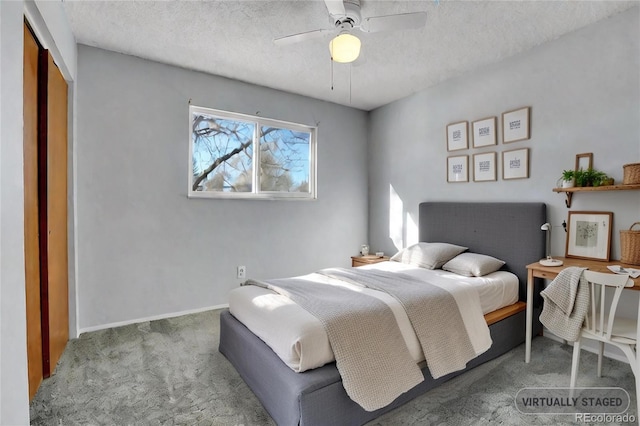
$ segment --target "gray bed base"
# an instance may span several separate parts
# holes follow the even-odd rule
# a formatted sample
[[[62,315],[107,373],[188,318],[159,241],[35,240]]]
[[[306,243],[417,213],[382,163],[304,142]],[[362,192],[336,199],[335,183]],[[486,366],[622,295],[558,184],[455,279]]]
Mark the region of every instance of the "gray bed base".
[[[219,350],[233,365],[279,426],[361,425],[403,404],[448,380],[504,353],[521,344],[525,337],[525,311],[520,312],[489,326],[493,343],[488,351],[471,361],[465,369],[434,380],[427,369],[423,369],[425,381],[399,397],[387,407],[371,412],[365,411],[347,396],[334,363],[302,373],[296,373],[284,364],[272,350],[226,310],[221,313]],[[544,234],[539,228],[546,220],[546,206],[542,203],[477,203],[430,202],[419,204],[419,241],[444,241],[467,246],[470,251],[491,255],[506,260],[505,269],[517,274],[520,281],[520,301],[526,298],[526,265],[544,257]],[[533,334],[537,334],[543,329],[538,319],[541,310],[539,300],[540,283],[536,283]]]

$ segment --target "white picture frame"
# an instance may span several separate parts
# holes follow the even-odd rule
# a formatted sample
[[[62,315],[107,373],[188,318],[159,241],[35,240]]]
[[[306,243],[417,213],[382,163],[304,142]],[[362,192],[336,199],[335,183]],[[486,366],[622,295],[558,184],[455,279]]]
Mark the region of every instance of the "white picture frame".
[[[566,250],[565,257],[572,258],[590,259],[604,261],[610,261],[610,252],[612,229],[612,222],[613,212],[569,211],[567,230]]]
[[[461,156],[451,156],[447,158],[447,182],[452,183],[469,182],[468,171],[468,155],[463,155]]]
[[[529,148],[523,148],[507,151],[503,151],[502,156],[502,170],[503,180],[518,179],[529,178]]]
[[[497,145],[497,138],[496,134],[497,122],[497,117],[493,116],[472,122],[472,138],[473,148],[478,148],[486,146]]]
[[[488,153],[473,154],[474,173],[473,178],[474,182],[493,181],[497,181],[496,162],[497,152],[486,152]]]
[[[463,122],[452,123],[447,126],[447,150],[448,152],[461,150],[468,149],[468,121],[461,121]]]
[[[525,107],[506,112],[502,114],[503,129],[502,133],[503,137],[503,143],[510,143],[530,139],[530,107]]]

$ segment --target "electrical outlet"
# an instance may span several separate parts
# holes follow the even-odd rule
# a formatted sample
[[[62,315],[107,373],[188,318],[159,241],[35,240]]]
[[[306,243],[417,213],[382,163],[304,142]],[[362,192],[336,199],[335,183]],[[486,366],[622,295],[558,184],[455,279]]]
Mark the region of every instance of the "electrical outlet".
[[[237,278],[240,279],[244,279],[246,276],[246,267],[243,265],[239,266],[237,266]]]

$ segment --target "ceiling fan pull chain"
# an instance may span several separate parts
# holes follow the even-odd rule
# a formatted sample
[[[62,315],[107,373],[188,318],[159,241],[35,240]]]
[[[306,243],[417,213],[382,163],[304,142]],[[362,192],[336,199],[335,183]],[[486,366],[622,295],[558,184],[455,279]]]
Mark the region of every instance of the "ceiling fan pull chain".
[[[330,57],[330,84],[332,92],[334,89],[334,83],[333,66],[334,66],[333,62],[334,62],[332,57]]]
[[[349,102],[351,105],[352,97],[352,63],[349,63]]]

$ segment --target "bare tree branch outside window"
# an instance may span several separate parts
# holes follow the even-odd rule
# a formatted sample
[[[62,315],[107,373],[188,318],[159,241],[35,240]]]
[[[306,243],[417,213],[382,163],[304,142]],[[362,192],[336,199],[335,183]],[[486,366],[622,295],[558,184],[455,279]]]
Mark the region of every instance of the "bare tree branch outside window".
[[[314,182],[315,152],[315,128],[268,120],[235,114],[239,117],[234,119],[234,114],[195,107],[191,107],[191,188],[192,193],[225,194],[241,193],[256,194],[299,196],[305,198],[315,198]]]

